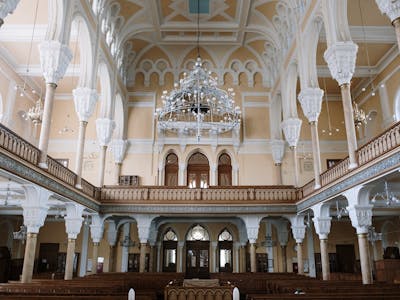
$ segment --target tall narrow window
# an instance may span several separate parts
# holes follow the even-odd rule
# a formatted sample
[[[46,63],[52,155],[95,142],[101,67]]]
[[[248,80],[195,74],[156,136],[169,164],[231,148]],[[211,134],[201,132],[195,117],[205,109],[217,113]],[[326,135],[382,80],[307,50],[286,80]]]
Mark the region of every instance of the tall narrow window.
[[[231,233],[226,229],[224,229],[220,234],[218,237],[219,263],[219,271],[222,272],[232,272],[232,253],[233,239]]]
[[[167,155],[165,165],[165,180],[164,184],[167,186],[177,186],[178,184],[178,172],[179,168],[178,163],[178,158],[175,153],[171,153]]]
[[[232,184],[232,172],[231,159],[229,155],[225,153],[224,153],[220,155],[218,162],[218,185],[221,186],[231,186]]]
[[[169,228],[164,235],[163,240],[163,272],[176,272],[177,252],[177,237],[174,231],[170,228]]]
[[[187,178],[188,186],[192,188],[204,188],[208,187],[209,183],[209,163],[207,157],[198,152],[193,154],[190,158],[188,162],[187,173]]]

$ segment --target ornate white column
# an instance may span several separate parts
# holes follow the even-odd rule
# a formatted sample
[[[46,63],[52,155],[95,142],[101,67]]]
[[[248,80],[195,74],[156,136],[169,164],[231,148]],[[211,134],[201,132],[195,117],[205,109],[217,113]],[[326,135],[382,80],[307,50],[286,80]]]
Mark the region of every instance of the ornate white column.
[[[260,216],[240,216],[243,220],[246,226],[246,228],[248,240],[250,244],[250,272],[254,273],[255,272],[257,271],[256,260],[256,249],[255,245],[258,235],[259,224],[262,217]]]
[[[138,231],[138,235],[140,242],[140,261],[139,272],[141,273],[145,272],[145,257],[147,249],[147,244],[149,239],[151,222],[156,217],[152,215],[137,215],[135,217],[137,224]]]
[[[383,122],[383,128],[381,129],[385,129],[389,127],[393,122],[393,114],[391,113],[390,104],[386,86],[385,84],[381,84],[379,87],[380,104],[382,112]]]
[[[183,272],[183,264],[184,266],[183,259],[183,248],[185,244],[185,241],[178,241],[177,248],[177,272]]]
[[[273,253],[272,236],[272,226],[270,221],[269,221],[265,223],[266,235],[266,240],[269,239],[270,239],[271,244],[267,244],[266,246],[266,250],[268,259],[267,264],[268,262],[268,272],[274,272],[274,257]]]
[[[276,176],[278,180],[277,185],[282,185],[282,162],[284,155],[285,148],[285,144],[284,140],[279,140],[273,139],[275,140],[271,140],[271,150],[273,159],[277,172],[277,176]]]
[[[284,133],[286,141],[288,142],[289,146],[292,151],[293,155],[294,171],[294,183],[295,187],[299,187],[299,173],[298,166],[297,151],[296,149],[300,134],[301,126],[302,122],[300,119],[296,118],[289,118],[281,122],[281,127]]]
[[[14,11],[20,0],[3,0],[1,1],[0,2],[0,27],[3,25],[5,17],[9,14],[10,14]]]
[[[77,188],[81,188],[82,164],[84,151],[85,137],[87,124],[89,119],[93,113],[95,108],[98,97],[96,90],[85,87],[78,87],[72,91],[75,107],[75,109],[79,119],[79,131],[77,148],[76,159],[75,172],[77,175],[77,182],[76,184]]]
[[[128,270],[128,265],[129,249],[129,245],[124,243],[123,242],[122,249],[121,267],[120,271],[123,272],[127,272]],[[130,239],[130,223],[125,223],[123,226],[123,241],[129,241]]]
[[[236,186],[239,185],[239,166],[238,164],[234,164],[233,166],[232,164],[232,185]]]
[[[218,169],[218,165],[216,164],[212,164],[210,168],[210,173],[211,171],[210,178],[210,185],[213,186],[219,185],[218,184],[218,175],[217,173]]]
[[[101,188],[102,187],[104,183],[104,177],[105,167],[106,153],[108,145],[110,142],[112,137],[112,133],[115,127],[115,123],[113,120],[106,118],[100,118],[96,120],[96,128],[98,141],[101,148],[100,163],[100,168],[99,173],[98,184]]]
[[[239,273],[240,271],[239,264],[239,260],[240,252],[239,254],[240,248],[240,242],[234,242],[233,245],[233,253],[234,265],[233,272],[235,273]]]
[[[92,266],[92,274],[96,274],[97,273],[98,261],[98,250],[99,244],[103,236],[104,228],[104,226],[102,218],[98,215],[92,215],[92,223],[90,226],[91,237],[93,242]]]
[[[210,258],[210,272],[213,273],[218,272],[219,269],[217,265],[217,256],[216,254],[218,243],[217,241],[214,241],[210,242],[210,249],[211,253]]]
[[[122,139],[118,140],[113,140],[111,145],[111,149],[113,153],[114,157],[115,167],[115,173],[114,184],[117,185],[119,184],[119,175],[120,177],[122,163],[125,157],[126,152],[128,144],[129,144],[127,140],[123,140]]]
[[[287,221],[281,220],[277,221],[275,225],[274,220],[273,219],[273,223],[277,229],[278,240],[281,248],[282,262],[282,272],[287,272],[287,245],[289,236],[289,232],[287,226]]]
[[[298,272],[298,274],[304,274],[304,267],[302,245],[305,234],[304,216],[300,215],[297,215],[290,218],[291,224],[292,233],[294,238],[296,242],[297,250]]]
[[[179,165],[178,183],[179,186],[184,186],[186,181],[185,177],[185,173],[186,167],[185,163],[180,162]]]
[[[363,284],[373,284],[372,271],[370,263],[370,258],[368,238],[368,228],[372,223],[372,211],[373,205],[353,205],[347,207],[351,221],[353,227],[356,228],[358,239],[360,259],[362,278]]]
[[[392,24],[395,28],[395,30],[397,38],[399,50],[400,50],[400,1],[396,0],[376,0],[376,2],[381,12],[389,17],[392,23]]]
[[[111,272],[115,271],[115,247],[117,242],[117,238],[118,232],[115,222],[116,221],[111,220],[109,222],[108,220],[107,238],[109,245],[109,266],[108,271]]]
[[[82,241],[81,253],[80,258],[79,277],[83,277],[86,275],[87,269],[87,255],[88,249],[89,231],[89,227],[86,221],[85,223],[84,221],[82,233],[83,234]]]
[[[156,244],[157,256],[157,266],[156,268],[157,272],[162,272],[161,263],[161,248],[162,244],[161,242],[157,242]],[[179,251],[177,254],[178,258],[179,256]],[[179,270],[177,267],[177,272],[179,272]],[[179,261],[180,260],[177,260],[177,264]],[[179,244],[178,242],[178,246],[179,248]]]
[[[350,163],[349,166],[349,170],[358,166],[356,155],[357,144],[354,120],[354,116],[351,96],[350,87],[350,82],[353,76],[355,68],[356,58],[358,47],[356,44],[351,41],[339,41],[329,47],[324,54],[324,58],[328,65],[331,75],[338,83],[341,89],[345,123],[349,156]]]
[[[82,224],[83,219],[82,215],[84,208],[82,205],[73,203],[66,203],[66,210],[67,214],[64,219],[65,221],[66,231],[68,235],[68,241],[66,261],[64,279],[67,280],[71,280],[73,277],[73,265],[75,254],[75,244],[77,236],[80,232]]]
[[[313,159],[314,175],[315,183],[314,188],[317,189],[321,187],[320,178],[321,171],[320,152],[319,140],[318,131],[318,120],[321,110],[322,97],[324,92],[319,88],[304,88],[300,93],[298,97],[301,104],[304,115],[306,116],[309,122],[311,130],[312,143]]]
[[[33,271],[35,256],[37,237],[39,230],[44,224],[47,214],[49,208],[48,201],[51,194],[49,191],[32,185],[23,186],[25,194],[25,200],[21,202],[23,213],[24,224],[27,228],[27,236],[21,281],[23,283],[30,283],[32,280]]]
[[[39,141],[39,150],[41,150],[41,154],[39,166],[43,168],[47,168],[47,155],[49,138],[51,123],[51,119],[54,100],[54,96],[58,81],[63,77],[72,58],[72,53],[68,46],[60,43],[59,41],[51,40],[47,40],[42,42],[39,46],[41,68],[46,82],[46,91],[44,105],[44,109],[42,119],[42,123]]]
[[[314,217],[313,219],[315,230],[319,237],[320,243],[321,260],[322,270],[322,276],[323,280],[329,280],[330,276],[329,260],[328,249],[328,234],[330,233],[331,221],[331,217]]]

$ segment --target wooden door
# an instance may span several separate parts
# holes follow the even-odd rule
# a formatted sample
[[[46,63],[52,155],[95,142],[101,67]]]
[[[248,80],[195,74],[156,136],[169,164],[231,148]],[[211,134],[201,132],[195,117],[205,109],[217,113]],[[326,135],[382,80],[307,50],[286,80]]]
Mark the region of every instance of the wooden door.
[[[336,245],[336,254],[337,260],[338,272],[349,273],[354,273],[355,271],[355,254],[354,245],[350,244],[352,245]]]
[[[209,278],[209,241],[186,241],[186,278]]]

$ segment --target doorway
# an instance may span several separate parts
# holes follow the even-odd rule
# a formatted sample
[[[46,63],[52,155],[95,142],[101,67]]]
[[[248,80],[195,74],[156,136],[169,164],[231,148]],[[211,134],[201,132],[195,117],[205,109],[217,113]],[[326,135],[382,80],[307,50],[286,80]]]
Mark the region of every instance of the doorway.
[[[186,241],[186,278],[200,278],[205,279],[209,278],[209,241]]]
[[[355,267],[355,254],[354,245],[336,245],[337,270],[337,272],[350,273],[355,273],[356,268]]]

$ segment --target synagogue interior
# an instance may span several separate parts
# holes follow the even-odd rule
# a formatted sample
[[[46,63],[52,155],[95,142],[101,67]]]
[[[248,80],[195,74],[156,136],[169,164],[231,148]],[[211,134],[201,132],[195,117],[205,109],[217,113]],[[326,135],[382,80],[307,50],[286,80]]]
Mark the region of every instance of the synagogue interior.
[[[60,299],[86,294],[85,299],[126,299],[130,288],[135,289],[137,299],[203,299],[180,292],[178,284],[227,290],[226,299],[249,299],[287,299],[281,295],[332,292],[331,298],[298,298],[303,299],[334,299],[345,293],[349,299],[400,299],[400,0],[0,0],[0,299],[25,294],[26,299],[42,299],[40,295]],[[207,299],[222,299],[210,290]]]

